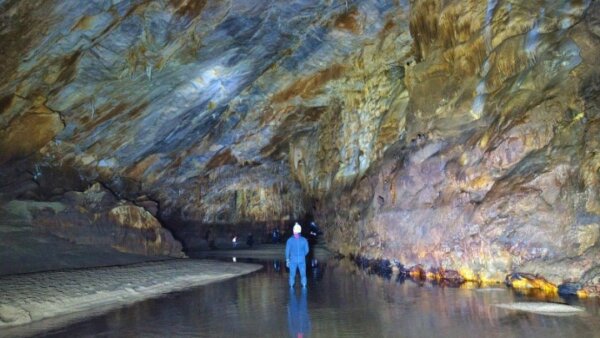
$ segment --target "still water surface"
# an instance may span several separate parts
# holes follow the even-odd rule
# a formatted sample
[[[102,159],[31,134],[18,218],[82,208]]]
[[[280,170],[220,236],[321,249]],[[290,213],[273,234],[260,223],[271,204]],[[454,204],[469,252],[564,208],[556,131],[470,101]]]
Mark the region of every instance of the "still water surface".
[[[485,290],[439,287],[428,284],[419,285],[410,281],[401,282],[367,274],[349,262],[332,259],[309,270],[309,288],[303,292],[300,288],[290,289],[287,282],[287,273],[277,261],[252,261],[264,264],[264,269],[250,275],[173,294],[125,307],[40,335],[44,337],[522,337],[600,337],[600,306],[597,299],[570,302],[586,308],[586,314],[565,317],[542,315],[499,309],[492,304],[534,300],[505,289]]]

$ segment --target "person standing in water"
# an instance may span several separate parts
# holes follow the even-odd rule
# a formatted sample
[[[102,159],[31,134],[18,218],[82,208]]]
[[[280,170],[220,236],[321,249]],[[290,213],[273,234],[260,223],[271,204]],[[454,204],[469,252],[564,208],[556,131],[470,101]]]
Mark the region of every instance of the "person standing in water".
[[[307,284],[306,271],[306,265],[305,258],[309,251],[308,241],[303,237],[301,235],[301,227],[297,222],[293,227],[293,236],[288,239],[286,243],[286,251],[285,255],[286,259],[286,266],[290,268],[289,285],[293,288],[295,283],[296,269],[300,269],[301,283],[303,288],[305,288]]]

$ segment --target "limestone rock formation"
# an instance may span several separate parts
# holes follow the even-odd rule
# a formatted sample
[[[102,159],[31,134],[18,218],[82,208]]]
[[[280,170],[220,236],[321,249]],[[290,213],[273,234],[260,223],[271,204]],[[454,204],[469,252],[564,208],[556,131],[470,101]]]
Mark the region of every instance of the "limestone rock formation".
[[[541,274],[556,284],[566,281],[578,281],[589,286],[597,284],[599,214],[596,208],[599,193],[597,149],[599,112],[596,103],[598,95],[598,39],[585,16],[598,11],[598,5],[563,3],[535,9],[508,2],[488,1],[487,8],[468,2],[421,1],[411,10],[410,25],[417,63],[407,71],[405,81],[410,99],[405,114],[407,139],[388,148],[381,161],[352,187],[331,191],[319,214],[337,229],[329,235],[342,251],[362,253],[372,257],[395,257],[405,264],[423,264],[459,270],[467,278],[478,280],[502,280],[508,271],[524,271]]]
[[[3,208],[3,213],[7,214],[2,219],[11,219],[26,222],[39,229],[77,244],[87,244],[99,246],[105,245],[122,252],[153,256],[157,255],[162,256],[184,257],[181,243],[174,239],[170,232],[162,227],[159,221],[148,211],[127,201],[119,200],[108,190],[96,183],[84,192],[67,192],[61,198],[50,203],[30,201],[13,201]]]
[[[133,204],[152,211],[164,226],[189,249],[198,245],[209,226],[216,231],[258,231],[311,216],[324,228],[330,246],[343,253],[398,260],[404,264],[460,271],[464,279],[501,280],[510,272],[540,273],[552,283],[579,282],[592,291],[600,282],[600,154],[600,58],[600,4],[590,1],[519,2],[506,0],[292,1],[49,1],[42,4],[9,0],[0,3],[1,82],[0,87],[0,200],[61,201],[69,211],[79,205],[68,197],[99,181],[129,207],[105,211],[102,217],[130,226],[145,218]]]

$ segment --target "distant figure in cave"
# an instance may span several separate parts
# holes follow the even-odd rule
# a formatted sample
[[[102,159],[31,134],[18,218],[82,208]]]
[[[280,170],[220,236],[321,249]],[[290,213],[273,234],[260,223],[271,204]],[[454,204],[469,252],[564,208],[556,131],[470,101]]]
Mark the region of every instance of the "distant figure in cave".
[[[280,232],[278,228],[274,228],[272,232],[272,242],[275,244],[280,242]]]
[[[210,250],[212,250],[216,249],[215,242],[215,238],[213,233],[211,229],[210,229],[206,231],[205,235],[205,239],[208,243],[208,246]]]
[[[309,243],[311,246],[311,247],[315,245],[318,241],[318,237],[321,232],[317,225],[314,221],[311,221],[310,223],[309,234]]]
[[[294,287],[295,282],[296,270],[300,270],[301,284],[304,289],[307,285],[306,270],[306,256],[309,252],[308,240],[301,236],[302,227],[297,223],[293,227],[293,236],[288,239],[286,243],[286,250],[285,254],[286,260],[286,265],[290,270],[289,283],[290,287]]]
[[[252,232],[249,232],[247,236],[246,243],[249,248],[252,248],[254,243],[254,241]]]

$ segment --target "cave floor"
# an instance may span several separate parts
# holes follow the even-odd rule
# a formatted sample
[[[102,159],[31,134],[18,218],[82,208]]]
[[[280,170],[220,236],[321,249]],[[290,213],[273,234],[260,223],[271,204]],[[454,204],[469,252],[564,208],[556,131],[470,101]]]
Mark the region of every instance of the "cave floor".
[[[309,284],[304,292],[300,288],[290,289],[287,284],[288,273],[280,259],[263,257],[251,259],[236,259],[238,265],[240,261],[262,264],[263,269],[251,274],[174,293],[140,302],[39,334],[44,337],[95,336],[192,337],[435,337],[600,337],[600,304],[597,299],[578,300],[550,299],[544,301],[567,303],[582,308],[584,312],[573,314],[539,314],[500,308],[496,304],[519,304],[524,301],[533,306],[541,299],[518,294],[504,287],[478,289],[441,287],[427,283],[417,284],[409,280],[401,281],[368,274],[348,260],[326,259],[313,261],[308,270]],[[225,251],[217,251],[221,260],[231,262],[234,256],[225,257]],[[276,247],[262,250],[274,252],[280,249]],[[233,250],[238,256],[243,250]]]
[[[161,295],[167,293],[234,277],[260,269],[260,265],[252,264],[229,264],[208,260],[184,259],[174,259],[161,261],[118,266],[42,272],[4,276],[0,277],[0,337],[9,336],[21,336],[45,331],[53,327],[61,326],[68,322],[101,313],[110,309]]]

